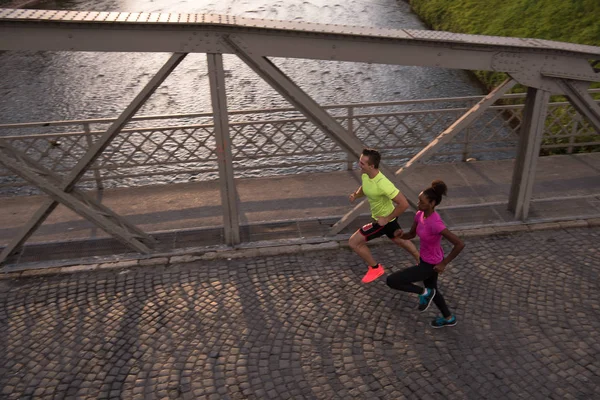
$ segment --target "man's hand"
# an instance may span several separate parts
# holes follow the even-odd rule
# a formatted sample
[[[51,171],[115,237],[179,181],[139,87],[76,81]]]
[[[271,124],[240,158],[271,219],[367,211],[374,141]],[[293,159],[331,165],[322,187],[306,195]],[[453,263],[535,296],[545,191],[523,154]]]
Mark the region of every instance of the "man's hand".
[[[440,274],[442,274],[445,270],[447,264],[446,264],[443,262],[436,265],[435,265],[433,269]]]
[[[353,203],[356,199],[356,193],[352,193],[351,195],[350,193],[349,199],[350,203]]]
[[[388,217],[378,217],[377,220],[378,225],[382,226],[382,227],[386,225],[389,221],[387,218]]]

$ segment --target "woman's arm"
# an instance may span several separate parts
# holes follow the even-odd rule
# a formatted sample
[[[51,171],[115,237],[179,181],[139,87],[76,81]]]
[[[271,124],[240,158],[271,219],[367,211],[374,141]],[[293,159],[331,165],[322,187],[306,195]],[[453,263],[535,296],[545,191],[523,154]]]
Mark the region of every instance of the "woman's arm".
[[[403,232],[399,237],[402,239],[406,240],[410,240],[414,238],[415,238],[416,234],[417,223],[418,222],[414,221],[412,226],[410,230],[410,232],[406,233]]]
[[[449,230],[446,227],[440,234],[454,245],[452,251],[448,255],[441,263],[437,264],[434,268],[437,272],[442,273],[444,272],[446,266],[462,251],[465,246],[463,241]]]

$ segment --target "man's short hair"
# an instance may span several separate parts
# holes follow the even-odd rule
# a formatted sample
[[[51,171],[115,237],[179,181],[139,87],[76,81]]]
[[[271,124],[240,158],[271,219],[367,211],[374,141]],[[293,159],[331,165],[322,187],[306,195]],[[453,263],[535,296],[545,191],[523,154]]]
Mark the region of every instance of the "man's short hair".
[[[377,150],[369,148],[365,148],[362,152],[362,155],[368,157],[371,165],[378,169],[381,160],[381,156],[379,152]]]

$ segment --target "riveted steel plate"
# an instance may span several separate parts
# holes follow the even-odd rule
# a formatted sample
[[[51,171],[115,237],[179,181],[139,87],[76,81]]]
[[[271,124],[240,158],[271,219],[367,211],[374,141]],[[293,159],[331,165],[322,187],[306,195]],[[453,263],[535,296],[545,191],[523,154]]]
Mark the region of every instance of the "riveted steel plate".
[[[522,53],[514,52],[500,52],[495,54],[492,58],[492,69],[496,71],[509,72],[516,72],[522,70],[524,62]]]

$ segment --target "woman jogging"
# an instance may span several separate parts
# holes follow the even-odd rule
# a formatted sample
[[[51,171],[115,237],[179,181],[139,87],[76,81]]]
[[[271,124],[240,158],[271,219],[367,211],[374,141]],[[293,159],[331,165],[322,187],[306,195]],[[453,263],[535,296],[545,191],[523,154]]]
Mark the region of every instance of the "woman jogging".
[[[457,325],[457,318],[450,312],[442,295],[437,288],[438,274],[444,273],[446,266],[464,249],[464,244],[461,239],[447,229],[439,214],[435,211],[435,207],[440,204],[442,197],[448,191],[445,183],[440,180],[434,180],[430,187],[420,193],[417,206],[418,210],[415,216],[413,224],[409,233],[402,233],[399,238],[411,240],[418,234],[420,241],[420,260],[418,265],[391,274],[387,279],[387,285],[394,289],[419,294],[419,304],[418,309],[422,312],[427,310],[432,300],[442,313],[442,317],[438,317],[431,322],[431,327],[438,328]],[[441,243],[442,236],[455,246],[445,259]],[[425,288],[418,286],[412,282],[423,281]]]

